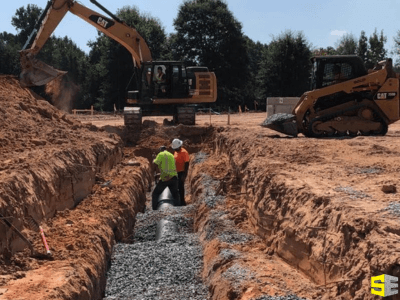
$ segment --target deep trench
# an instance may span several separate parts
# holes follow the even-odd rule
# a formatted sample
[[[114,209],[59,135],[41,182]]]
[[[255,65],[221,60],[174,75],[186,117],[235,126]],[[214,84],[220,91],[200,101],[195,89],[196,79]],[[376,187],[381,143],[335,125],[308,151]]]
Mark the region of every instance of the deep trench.
[[[195,205],[191,204],[184,207],[170,207],[153,211],[150,205],[151,199],[151,192],[147,192],[147,204],[142,212],[137,214],[134,229],[134,233],[122,242],[115,245],[106,276],[107,281],[103,295],[106,300],[118,299],[209,299],[208,288],[203,282],[201,275],[203,267],[203,259],[202,248],[198,234],[194,229]],[[151,149],[140,149],[135,155],[145,155],[151,164]],[[191,192],[191,188],[186,181],[186,196]],[[153,181],[151,191],[155,185]]]
[[[252,292],[245,288],[248,281],[257,286],[258,270],[251,269],[240,262],[246,262],[250,251],[245,248],[238,250],[236,246],[257,240],[264,250],[261,255],[267,257],[278,256],[286,260],[288,272],[296,272],[311,283],[309,290],[318,290],[300,295],[324,296],[329,294],[315,288],[326,280],[336,280],[328,274],[341,275],[332,268],[324,279],[325,271],[318,256],[304,255],[299,250],[313,252],[307,246],[307,239],[295,233],[305,228],[291,228],[284,220],[295,218],[296,209],[288,209],[289,204],[313,211],[319,207],[323,209],[327,199],[314,197],[312,193],[287,186],[278,179],[273,183],[273,172],[268,173],[269,168],[263,168],[255,175],[253,167],[248,167],[248,161],[242,162],[231,152],[232,146],[238,140],[230,140],[222,135],[213,136],[204,143],[200,133],[190,140],[192,147],[187,148],[193,156],[190,169],[213,160],[216,166],[219,162],[215,157],[226,155],[228,162],[226,166],[228,177],[217,179],[206,172],[189,174],[186,191],[190,193],[192,205],[155,213],[150,207],[142,210],[146,201],[149,205],[150,191],[141,191],[137,191],[133,181],[151,183],[151,179],[141,180],[150,174],[137,172],[129,184],[122,182],[125,199],[120,206],[108,209],[113,214],[103,224],[96,250],[86,252],[92,256],[86,261],[90,268],[75,265],[69,268],[80,268],[77,277],[71,276],[65,286],[66,291],[72,281],[81,287],[73,297],[66,297],[60,299],[243,299],[259,300],[299,299],[295,296],[275,297],[258,293],[258,298],[243,296]],[[157,222],[163,218],[175,222],[178,229],[158,242],[155,239]],[[238,219],[233,219],[231,209],[225,204],[232,193],[246,194],[235,214]],[[151,149],[138,145],[131,153],[142,160],[144,166],[152,161]],[[339,282],[337,290],[337,296],[347,290],[351,296],[361,288],[350,282]],[[248,232],[238,230],[236,222],[241,216],[251,221],[253,228]],[[90,200],[83,199],[80,206],[70,211],[78,211],[84,216],[90,213]],[[323,242],[317,232],[313,232],[317,242]],[[110,164],[122,169],[124,164]],[[285,277],[281,276],[281,282],[290,282]],[[165,136],[177,135],[170,130]],[[82,274],[88,275],[82,284]],[[352,240],[346,237],[346,241],[349,245]],[[96,220],[101,219],[96,216],[91,217]],[[89,231],[97,228],[87,227]],[[294,283],[300,286],[302,282]],[[296,292],[301,293],[297,287]],[[275,215],[269,214],[276,211]]]
[[[231,245],[245,243],[254,238],[248,234],[236,231],[231,220],[226,220],[224,212],[214,208],[225,201],[225,197],[221,193],[221,182],[205,174],[200,175],[186,182],[186,194],[191,194],[191,198],[197,200],[184,207],[175,207],[160,211],[152,211],[150,204],[151,192],[147,193],[147,205],[144,211],[137,214],[134,229],[134,234],[115,245],[108,267],[103,295],[105,300],[124,299],[166,299],[240,299],[242,292],[239,287],[247,280],[252,279],[252,272],[236,263],[235,258],[240,257],[240,253],[234,250],[221,248],[218,256],[207,267],[212,269],[205,272],[204,258],[203,254],[205,243],[209,243],[215,238]],[[159,241],[156,236],[157,227],[163,219],[174,223],[174,228],[165,234]],[[303,299],[291,294],[278,297],[267,295],[263,295],[251,299],[258,300],[290,300]],[[195,164],[205,162],[210,155],[197,148],[194,157],[191,161],[191,170]],[[208,216],[199,214],[199,208],[201,204],[211,210]],[[150,163],[150,150],[142,149],[135,154],[144,154]],[[222,283],[216,274],[226,265],[231,265],[222,273]],[[199,232],[194,223],[200,224],[206,216],[206,226],[202,226]],[[227,285],[228,281],[229,288],[222,288],[218,285]],[[210,274],[210,279],[203,274]],[[155,187],[153,182],[151,190]]]

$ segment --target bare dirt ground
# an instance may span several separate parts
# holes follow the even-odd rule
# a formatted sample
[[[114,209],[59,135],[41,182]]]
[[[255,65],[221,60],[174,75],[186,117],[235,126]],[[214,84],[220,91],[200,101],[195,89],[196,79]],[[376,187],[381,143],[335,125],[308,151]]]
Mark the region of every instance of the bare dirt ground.
[[[264,278],[265,288],[255,285],[248,294],[267,292],[286,295],[289,290],[305,297],[328,299],[379,299],[370,293],[371,276],[386,274],[400,276],[400,252],[397,242],[400,232],[400,203],[397,191],[398,187],[400,132],[400,123],[390,125],[388,134],[383,137],[362,137],[334,139],[291,138],[259,126],[265,118],[265,112],[230,115],[231,126],[227,125],[227,115],[211,116],[211,126],[221,127],[214,141],[214,154],[200,173],[208,173],[213,177],[223,177],[227,170],[235,170],[238,181],[235,190],[246,194],[228,199],[225,208],[235,220],[238,208],[240,220],[237,225],[247,232],[260,236],[263,240],[262,244],[248,245],[247,249],[254,271]],[[209,115],[196,116],[196,124],[209,126],[210,121]],[[299,274],[304,287],[294,278],[290,279],[287,268],[294,268]],[[112,120],[93,122],[99,126],[109,125]],[[281,262],[272,259],[269,264],[262,255],[266,253]],[[161,124],[164,117],[148,118]],[[242,299],[247,299],[243,290]]]
[[[124,121],[123,116],[103,115],[99,115],[89,116],[91,115],[78,114],[75,118],[83,123],[90,123],[96,126],[102,127],[105,126],[124,126]],[[258,113],[250,112],[252,113],[232,114],[230,116],[230,125],[234,127],[246,125],[247,126],[254,126],[258,127],[266,118],[266,112],[256,112]],[[207,114],[197,114],[196,117],[196,125],[203,126],[209,126],[211,121],[211,126],[224,126],[228,124],[228,115],[218,115],[212,114],[211,117]],[[164,119],[172,120],[172,116],[166,116],[164,117],[161,116],[157,117],[143,117],[143,121],[147,120],[156,122],[159,124],[163,124]]]
[[[255,238],[232,244],[216,239],[204,239],[205,265],[203,276],[213,288],[213,299],[252,299],[261,295],[286,295],[292,293],[310,299],[380,299],[370,293],[370,277],[385,274],[400,277],[400,249],[397,244],[400,233],[400,203],[398,193],[400,133],[400,123],[390,125],[387,136],[334,139],[291,138],[259,126],[266,117],[265,112],[230,115],[230,126],[226,115],[197,116],[197,126],[161,126],[164,117],[146,117],[146,127],[132,138],[131,145],[122,149],[122,140],[111,132],[124,135],[122,117],[74,117],[61,113],[18,84],[14,77],[0,77],[0,111],[2,130],[0,134],[0,213],[13,218],[13,224],[32,240],[35,248],[43,251],[38,235],[27,228],[24,217],[34,215],[44,226],[54,256],[52,261],[32,258],[24,247],[19,238],[6,226],[1,224],[0,299],[97,299],[104,280],[104,271],[113,243],[130,235],[136,212],[142,208],[150,180],[148,163],[155,149],[177,137],[183,139],[194,159],[194,152],[205,151],[209,158],[193,166],[188,184],[196,192],[206,188],[203,175],[219,182],[218,194],[226,200],[216,205],[217,214],[204,204],[199,208],[196,224],[197,230],[205,230],[219,218],[233,221],[230,229]],[[245,268],[252,275],[236,286],[226,273],[241,270],[238,266]],[[221,253],[241,253],[238,259],[228,258],[221,261]],[[139,165],[129,166],[128,160],[136,160]],[[101,186],[111,179],[113,186]],[[196,195],[190,195],[188,201],[196,201]]]
[[[254,292],[285,294],[290,290],[306,298],[339,299],[379,299],[370,293],[371,276],[383,274],[400,275],[400,254],[397,241],[400,230],[399,198],[397,192],[399,164],[398,158],[399,128],[396,123],[385,137],[359,137],[351,139],[330,139],[322,140],[302,138],[287,138],[262,128],[247,126],[247,133],[241,128],[225,128],[217,138],[214,156],[206,163],[201,172],[220,179],[231,178],[226,170],[236,170],[234,177],[240,180],[235,184],[226,184],[227,201],[223,208],[243,231],[263,237],[263,243],[244,246],[245,253],[254,252],[247,260],[245,265],[263,279],[247,286]],[[286,270],[288,265],[295,269],[291,272]],[[263,254],[273,255],[269,261]],[[290,277],[299,272],[297,279]],[[221,168],[224,164],[230,167]],[[285,263],[277,263],[280,259]]]

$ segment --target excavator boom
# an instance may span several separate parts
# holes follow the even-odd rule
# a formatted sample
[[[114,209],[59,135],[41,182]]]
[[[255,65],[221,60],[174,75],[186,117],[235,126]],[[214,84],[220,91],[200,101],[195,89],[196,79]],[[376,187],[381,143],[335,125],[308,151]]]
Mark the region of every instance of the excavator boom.
[[[23,49],[20,53],[20,59],[22,70],[20,77],[21,85],[28,86],[43,85],[59,76],[62,76],[65,72],[55,69],[36,59],[35,57],[39,52],[68,11],[76,15],[125,47],[131,54],[135,66],[140,67],[143,62],[152,61],[151,53],[145,41],[136,30],[115,17],[111,19],[92,10],[80,4],[74,0],[50,0],[47,6],[47,11],[44,12],[44,17],[40,18],[41,24],[32,46],[28,49]],[[94,0],[90,0],[94,3],[98,3]]]

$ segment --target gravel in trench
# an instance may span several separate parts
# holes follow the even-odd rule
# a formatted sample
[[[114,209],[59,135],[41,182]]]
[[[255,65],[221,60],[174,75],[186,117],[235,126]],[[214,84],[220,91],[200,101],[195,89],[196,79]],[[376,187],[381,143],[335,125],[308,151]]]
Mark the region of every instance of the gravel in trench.
[[[201,272],[203,268],[203,259],[202,248],[197,234],[192,232],[193,219],[186,216],[192,212],[193,206],[178,207],[165,211],[148,211],[143,214],[138,214],[133,238],[133,244],[119,244],[115,246],[110,269],[107,274],[107,281],[104,300],[117,299],[138,299],[170,300],[183,299],[204,300],[208,299],[208,289],[201,280]],[[156,223],[163,218],[173,221],[178,225],[178,232],[167,235],[158,242],[155,241]]]
[[[206,300],[210,299],[207,286],[202,282],[201,275],[203,268],[203,255],[198,233],[193,233],[193,215],[202,201],[211,209],[209,226],[206,226],[206,240],[218,239],[229,244],[243,243],[254,238],[250,235],[236,231],[233,222],[225,218],[226,213],[216,207],[225,201],[225,197],[216,194],[219,182],[204,174],[201,182],[205,188],[199,197],[197,205],[189,205],[185,207],[176,207],[163,211],[147,211],[143,214],[138,213],[134,236],[130,240],[131,244],[119,244],[115,246],[110,269],[107,274],[107,281],[104,300],[122,299],[127,300]],[[229,280],[234,288],[240,288],[242,280],[252,280],[254,276],[251,272],[237,264],[233,264],[222,276]],[[165,236],[159,242],[155,242],[157,223],[162,219],[167,219],[177,224],[178,231]],[[306,300],[295,295],[277,296],[263,295],[250,300]],[[231,249],[222,249],[220,255],[225,259],[234,259],[241,256],[241,252]],[[198,153],[196,163],[200,163],[207,159],[207,155],[203,153]]]

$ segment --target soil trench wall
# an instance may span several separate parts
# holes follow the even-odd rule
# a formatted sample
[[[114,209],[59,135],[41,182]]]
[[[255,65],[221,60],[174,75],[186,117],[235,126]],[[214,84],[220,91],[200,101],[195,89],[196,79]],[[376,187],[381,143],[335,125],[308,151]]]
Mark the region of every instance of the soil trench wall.
[[[16,299],[45,299],[98,300],[103,298],[106,281],[106,273],[115,243],[125,239],[133,233],[137,213],[144,210],[146,199],[146,193],[151,182],[149,163],[143,158],[136,158],[137,166],[131,166],[127,165],[128,160],[114,167],[110,172],[102,175],[106,178],[112,178],[112,183],[104,188],[96,183],[91,194],[80,202],[74,209],[57,213],[55,217],[51,218],[45,226],[46,235],[53,253],[54,261],[48,261],[18,277],[18,279],[7,282],[4,286],[6,290],[1,299],[9,300]],[[40,247],[40,241],[35,241],[35,247]]]
[[[96,174],[109,171],[122,160],[122,143],[118,140],[106,142],[96,143],[86,149],[73,149],[56,152],[50,157],[43,158],[40,162],[31,165],[27,163],[24,170],[7,171],[9,175],[0,182],[0,210],[2,215],[7,216],[13,225],[21,231],[24,226],[24,219],[32,216],[40,223],[45,219],[52,217],[58,212],[75,207],[84,198],[91,193],[95,180]],[[7,247],[10,252],[20,251],[26,246],[20,238],[11,230],[0,222],[0,255]]]
[[[326,290],[330,297],[340,297],[340,299],[376,299],[370,292],[370,283],[371,277],[381,273],[399,276],[400,270],[396,255],[393,255],[393,247],[390,243],[382,244],[376,237],[386,237],[391,241],[391,231],[386,232],[374,221],[356,216],[349,211],[350,209],[334,203],[333,199],[316,194],[311,189],[290,184],[280,173],[273,161],[263,160],[264,155],[250,152],[251,145],[246,145],[245,141],[234,139],[221,133],[216,136],[214,144],[214,153],[219,154],[227,154],[230,159],[230,168],[238,180],[238,184],[246,200],[248,216],[258,235],[264,239],[270,254],[275,253],[318,285],[327,286]]]

